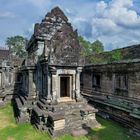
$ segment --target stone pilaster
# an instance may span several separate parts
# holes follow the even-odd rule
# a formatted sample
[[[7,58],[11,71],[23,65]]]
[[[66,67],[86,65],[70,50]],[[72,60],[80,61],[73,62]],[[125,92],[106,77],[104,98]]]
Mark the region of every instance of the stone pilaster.
[[[5,69],[3,67],[2,72],[2,88],[5,89],[5,84],[6,78],[5,73]]]
[[[112,77],[112,93],[115,93],[115,88],[116,84],[115,79],[115,74],[113,74]]]
[[[29,70],[28,73],[28,79],[29,77],[28,81],[29,79],[28,84],[28,96],[31,98],[35,98],[36,97],[35,88],[35,84],[33,80],[33,70]]]
[[[76,84],[75,79],[75,74],[73,74],[73,86],[72,95],[72,99],[75,99],[75,91],[76,87],[75,82]]]
[[[51,69],[52,81],[51,85],[52,89],[52,103],[57,103],[57,91],[56,93],[57,89],[56,90],[57,85],[56,87],[57,81],[56,68],[54,67],[52,68]]]
[[[1,83],[2,79],[2,73],[0,71],[0,89],[2,86],[2,81]]]
[[[48,78],[47,87],[48,85],[47,92],[47,102],[50,103],[51,101],[52,96],[51,95],[51,76],[48,70]]]
[[[77,68],[76,77],[76,99],[77,101],[81,101],[81,97],[80,88],[80,73],[82,72],[82,68],[80,67]]]
[[[45,41],[44,44],[44,53],[45,59],[48,59],[50,50],[49,51],[48,45],[48,41]]]

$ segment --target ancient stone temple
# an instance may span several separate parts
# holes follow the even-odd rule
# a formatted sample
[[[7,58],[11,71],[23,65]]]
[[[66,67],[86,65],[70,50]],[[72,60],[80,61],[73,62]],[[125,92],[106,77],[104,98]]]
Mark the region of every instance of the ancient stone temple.
[[[99,125],[95,117],[95,113],[98,111],[92,106],[87,104],[87,101],[83,99],[81,95],[80,84],[80,75],[82,71],[84,64],[84,59],[80,56],[81,51],[81,47],[77,38],[78,38],[77,31],[73,31],[73,29],[67,18],[61,10],[57,7],[45,16],[42,22],[35,25],[34,32],[32,36],[26,49],[28,53],[28,57],[23,63],[21,68],[18,73],[18,95],[14,96],[16,116],[18,122],[24,122],[29,121],[40,130],[49,132],[49,134],[53,136],[57,136],[66,133],[72,133],[75,131],[81,131],[88,126],[93,128]]]

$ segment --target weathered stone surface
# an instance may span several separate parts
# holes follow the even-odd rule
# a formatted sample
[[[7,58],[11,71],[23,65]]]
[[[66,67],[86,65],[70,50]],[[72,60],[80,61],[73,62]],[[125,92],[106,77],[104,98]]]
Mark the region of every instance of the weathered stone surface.
[[[130,63],[122,63],[98,65],[89,65],[85,66],[85,67],[82,74],[82,86],[81,86],[83,93],[84,96],[87,97],[96,108],[99,109],[99,114],[106,118],[110,118],[114,120],[119,122],[125,126],[135,130],[139,131],[140,125],[140,123],[136,122],[136,120],[140,120],[140,109],[139,111],[140,106],[139,89],[140,91],[139,83],[140,83],[139,79],[140,73],[139,74],[140,63],[138,62],[132,62]],[[95,81],[93,75],[100,75],[100,79],[98,79],[99,81],[100,86],[93,86]],[[118,87],[118,83],[119,81],[119,86]],[[119,80],[118,79],[119,76]]]

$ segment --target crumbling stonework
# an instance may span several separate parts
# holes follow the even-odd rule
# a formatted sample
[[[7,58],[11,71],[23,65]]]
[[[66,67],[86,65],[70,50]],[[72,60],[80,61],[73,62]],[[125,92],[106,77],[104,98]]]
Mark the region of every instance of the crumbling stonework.
[[[11,100],[13,96],[14,87],[16,75],[16,71],[17,65],[14,64],[15,60],[14,62],[14,59],[11,59],[10,55],[10,51],[7,49],[2,49],[4,48],[0,49],[0,106],[5,104],[5,102]]]
[[[138,44],[135,48],[130,47],[120,50],[123,55],[123,61],[119,62],[99,64],[96,65],[85,63],[84,59],[80,56],[82,47],[79,45],[77,31],[73,31],[73,29],[67,18],[61,10],[57,7],[45,16],[42,22],[35,25],[34,33],[32,36],[26,49],[28,53],[28,58],[23,63],[21,67],[17,73],[17,77],[15,83],[15,93],[13,105],[16,113],[17,122],[30,122],[37,128],[42,131],[47,131],[52,136],[57,136],[66,133],[75,133],[72,131],[85,132],[81,130],[88,126],[93,128],[99,125],[94,114],[98,111],[93,107],[96,106],[99,110],[98,114],[104,117],[113,119],[130,128],[134,134],[139,135],[140,131],[140,68],[139,53],[140,49]],[[91,104],[90,106],[85,99],[81,96],[81,91],[83,96],[87,98]]]
[[[87,102],[83,98],[81,95],[80,86],[80,73],[82,72],[82,68],[84,64],[84,60],[80,54],[82,47],[79,45],[77,32],[72,30],[73,29],[67,18],[61,10],[57,6],[49,13],[44,18],[41,23],[36,24],[33,35],[27,47],[28,54],[28,58],[24,62],[18,73],[19,79],[18,86],[18,94],[14,98],[14,105],[16,114],[17,122],[31,122],[34,126],[42,131],[46,131],[52,136],[56,136],[61,135],[65,133],[71,133],[75,131],[85,132],[81,129],[85,129],[85,127],[91,127],[93,128],[99,125],[95,118],[95,114],[97,111],[93,106],[89,106]]]

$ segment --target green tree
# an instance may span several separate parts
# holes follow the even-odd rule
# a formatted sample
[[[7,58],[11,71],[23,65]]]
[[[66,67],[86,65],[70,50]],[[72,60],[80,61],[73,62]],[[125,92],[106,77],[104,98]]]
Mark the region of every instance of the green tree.
[[[25,47],[28,41],[27,39],[21,36],[18,35],[13,37],[8,37],[6,40],[6,45],[8,46],[10,50],[12,55],[20,58],[24,58],[27,54],[26,49],[25,51]]]
[[[113,50],[111,53],[110,51],[111,59],[110,61],[112,62],[114,61],[118,61],[122,60],[122,58],[121,51],[118,49]]]
[[[97,40],[91,44],[91,47],[92,53],[96,54],[100,53],[104,51],[104,47],[101,41]]]
[[[91,46],[90,42],[85,40],[82,36],[80,36],[78,37],[79,41],[80,44],[83,48],[82,52],[81,52],[83,56],[89,56],[87,55],[91,54],[91,50],[90,46]]]
[[[82,54],[84,56],[88,56],[93,54],[97,54],[103,52],[104,51],[104,47],[102,42],[98,40],[94,41],[96,42],[90,43],[90,42],[85,40],[82,36],[79,36],[79,39],[78,37],[80,45],[83,47]]]

